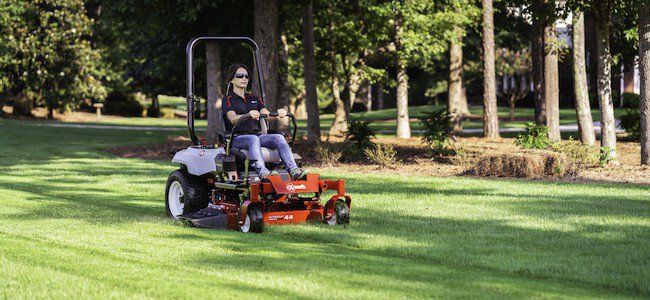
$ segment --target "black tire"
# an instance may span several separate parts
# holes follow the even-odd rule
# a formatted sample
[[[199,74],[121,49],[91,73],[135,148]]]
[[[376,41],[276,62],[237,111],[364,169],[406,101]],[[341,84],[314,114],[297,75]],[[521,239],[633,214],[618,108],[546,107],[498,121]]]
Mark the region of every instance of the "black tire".
[[[264,223],[263,214],[260,208],[256,205],[248,208],[247,213],[246,219],[244,224],[240,226],[240,231],[247,233],[250,232],[258,233],[262,233],[264,228]]]
[[[323,221],[327,224],[332,225],[347,225],[350,221],[350,217],[349,208],[345,202],[341,200],[337,200],[334,206],[334,210],[333,214],[330,219],[327,219],[327,216],[325,216]]]
[[[167,215],[176,220],[179,212],[178,205],[174,203],[176,196],[170,194],[170,186],[173,192],[177,190],[179,186],[174,182],[177,182],[182,190],[182,194],[180,198],[182,213],[189,213],[198,211],[208,206],[210,200],[209,195],[210,189],[208,185],[207,180],[203,177],[192,175],[182,168],[171,173],[167,181],[165,194]]]

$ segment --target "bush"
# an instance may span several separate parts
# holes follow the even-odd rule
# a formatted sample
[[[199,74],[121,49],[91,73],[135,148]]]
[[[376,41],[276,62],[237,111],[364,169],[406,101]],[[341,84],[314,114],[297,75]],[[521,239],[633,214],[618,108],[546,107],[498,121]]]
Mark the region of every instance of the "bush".
[[[581,144],[581,143],[570,138],[569,141],[553,143],[549,146],[551,150],[561,153],[565,156],[568,170],[567,171],[568,176],[573,177],[577,176],[585,168],[597,165],[599,161],[599,151],[598,147],[585,145]]]
[[[157,118],[161,116],[161,110],[159,107],[155,106],[152,105],[147,108],[147,115],[148,117]]]
[[[393,168],[399,163],[396,157],[397,153],[393,146],[389,144],[382,146],[381,144],[377,144],[376,147],[364,149],[364,153],[367,159],[385,168]]]
[[[450,123],[451,117],[449,113],[444,107],[430,112],[422,112],[423,116],[419,117],[420,123],[424,126],[425,130],[423,138],[422,138],[432,152],[433,155],[439,155],[441,154],[446,155],[453,154],[453,149],[448,148],[450,132],[452,131],[452,127]]]
[[[358,151],[362,152],[365,149],[374,148],[374,142],[372,142],[372,138],[376,136],[374,132],[369,126],[372,121],[362,119],[350,116],[348,120],[348,130],[345,134],[345,139],[351,141],[358,147]]]
[[[12,114],[15,116],[32,116],[33,103],[32,98],[28,95],[22,93],[14,97],[13,112]]]
[[[640,103],[640,95],[635,93],[623,93],[622,98],[623,96],[623,107],[627,108],[638,109],[639,109]]]
[[[625,130],[630,138],[635,139],[639,139],[640,135],[640,114],[638,109],[631,109],[627,108],[625,114],[620,117],[621,125]]]
[[[117,90],[110,93],[105,100],[104,105],[104,109],[107,114],[119,115],[123,116],[132,117],[141,117],[144,108],[135,98],[133,95],[129,95],[122,91]]]
[[[320,143],[314,148],[314,152],[316,160],[320,162],[324,166],[332,166],[338,163],[342,156],[342,152],[334,147],[330,145],[322,143]]]
[[[610,147],[602,146],[599,149],[598,163],[601,165],[607,164],[613,161],[615,161],[615,159],[611,156],[612,152]]]
[[[524,148],[525,149],[545,149],[549,146],[548,131],[547,126],[543,125],[537,125],[533,123],[527,123],[526,128],[523,132],[519,133],[516,138],[515,144]]]

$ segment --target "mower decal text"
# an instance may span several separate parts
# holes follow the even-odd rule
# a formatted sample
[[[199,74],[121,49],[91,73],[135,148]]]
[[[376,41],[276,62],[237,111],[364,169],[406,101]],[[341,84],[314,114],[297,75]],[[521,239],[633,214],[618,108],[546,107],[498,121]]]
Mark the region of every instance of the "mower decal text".
[[[276,220],[283,220],[281,219],[288,220],[293,220],[294,218],[294,216],[292,215],[280,215],[278,216],[269,216],[269,218],[267,218],[271,221]]]
[[[291,192],[302,189],[306,189],[306,188],[305,184],[295,185],[291,183],[290,183],[286,185],[286,189]]]

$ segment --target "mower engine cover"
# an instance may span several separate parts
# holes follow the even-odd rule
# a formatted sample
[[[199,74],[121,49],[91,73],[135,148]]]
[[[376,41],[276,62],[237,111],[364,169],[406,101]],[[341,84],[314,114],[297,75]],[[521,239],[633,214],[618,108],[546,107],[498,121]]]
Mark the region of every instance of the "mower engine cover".
[[[188,173],[199,176],[216,171],[215,157],[219,154],[225,154],[224,148],[200,148],[192,146],[178,152],[173,156],[172,162],[186,165]]]

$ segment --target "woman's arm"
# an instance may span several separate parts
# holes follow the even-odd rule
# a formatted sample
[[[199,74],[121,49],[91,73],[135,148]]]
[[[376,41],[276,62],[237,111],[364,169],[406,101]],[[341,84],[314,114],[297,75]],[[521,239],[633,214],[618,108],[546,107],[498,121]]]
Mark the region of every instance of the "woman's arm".
[[[226,113],[226,116],[231,123],[231,124],[235,125],[238,120],[246,114],[239,115],[234,111],[231,110]],[[252,110],[247,113],[248,114],[254,119],[258,120],[260,115],[260,112],[256,110]]]

